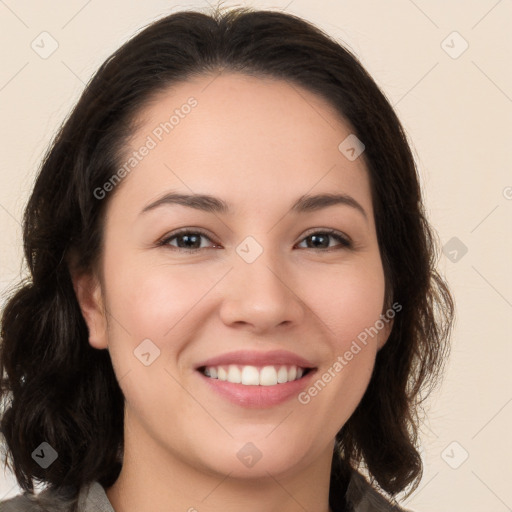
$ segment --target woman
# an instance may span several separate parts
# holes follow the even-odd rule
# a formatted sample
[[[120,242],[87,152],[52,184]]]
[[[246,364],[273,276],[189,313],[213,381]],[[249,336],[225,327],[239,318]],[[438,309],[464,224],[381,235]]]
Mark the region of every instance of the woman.
[[[25,493],[3,503],[2,510],[116,511],[166,510],[337,511],[401,510],[395,498],[402,491],[412,492],[422,477],[422,462],[417,449],[418,407],[440,374],[447,352],[454,307],[448,287],[435,270],[436,248],[432,229],[425,218],[414,160],[399,120],[378,87],[352,54],[304,20],[279,12],[238,9],[222,13],[177,12],[152,24],[113,54],[99,69],[47,153],[26,210],[24,222],[25,252],[32,280],[22,284],[3,310],[1,355],[3,412],[1,423],[13,472]],[[32,495],[34,478],[48,485],[43,494]]]

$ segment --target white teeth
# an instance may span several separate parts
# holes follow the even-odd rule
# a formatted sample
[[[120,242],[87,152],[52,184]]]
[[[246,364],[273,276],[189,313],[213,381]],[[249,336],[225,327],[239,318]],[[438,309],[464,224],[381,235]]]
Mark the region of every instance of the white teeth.
[[[233,365],[229,365],[229,367],[227,375],[227,381],[234,383],[241,383],[241,372],[237,366]]]
[[[277,374],[277,379],[278,383],[284,383],[288,382],[288,372],[286,367],[285,366],[281,366],[278,371]]]
[[[282,365],[276,366],[267,366],[260,368],[250,365],[244,366],[240,366],[232,364],[226,367],[221,366],[215,367],[213,366],[204,368],[204,374],[211,378],[234,383],[240,383],[244,385],[255,385],[270,386],[290,382],[298,379],[302,377],[304,373],[304,369],[296,366],[286,366]]]
[[[253,366],[245,366],[242,371],[241,379],[241,383],[247,385],[259,385],[259,372],[257,368]]]
[[[275,385],[278,383],[277,374],[275,367],[271,366],[267,366],[262,368],[259,378],[260,378],[260,385],[268,386],[271,385]]]

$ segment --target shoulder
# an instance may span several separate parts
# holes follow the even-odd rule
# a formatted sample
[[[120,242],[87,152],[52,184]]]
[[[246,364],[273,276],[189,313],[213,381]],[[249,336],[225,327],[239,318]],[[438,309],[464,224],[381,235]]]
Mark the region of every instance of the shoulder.
[[[351,476],[346,495],[347,504],[350,512],[414,512],[407,509],[402,508],[397,504],[393,503],[371,486],[364,476],[357,471],[353,471]]]
[[[41,493],[36,495],[27,493],[23,493],[5,501],[0,502],[0,512],[70,512],[69,503],[61,498],[60,498],[52,493],[45,493],[44,497]]]
[[[0,512],[74,512],[114,512],[103,488],[98,482],[94,482],[83,487],[77,497],[66,497],[48,489],[37,494],[24,493],[0,502]]]
[[[32,500],[32,498],[25,494],[21,494],[10,499],[6,500],[0,502],[0,508],[1,512],[33,512],[41,510]]]

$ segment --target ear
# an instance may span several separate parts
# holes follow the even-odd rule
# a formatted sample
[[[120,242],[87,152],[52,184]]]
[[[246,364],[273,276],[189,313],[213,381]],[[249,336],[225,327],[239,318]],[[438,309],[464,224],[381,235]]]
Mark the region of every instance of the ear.
[[[379,331],[377,339],[377,350],[380,350],[386,343],[388,339],[391,332],[393,326],[394,320],[393,318],[388,318],[384,315],[381,315],[385,317],[381,320],[385,326],[381,329]]]
[[[85,273],[72,276],[73,287],[83,316],[88,327],[90,345],[98,349],[104,349],[108,348],[107,324],[106,313],[104,307],[103,294],[100,281],[96,276],[91,273]]]

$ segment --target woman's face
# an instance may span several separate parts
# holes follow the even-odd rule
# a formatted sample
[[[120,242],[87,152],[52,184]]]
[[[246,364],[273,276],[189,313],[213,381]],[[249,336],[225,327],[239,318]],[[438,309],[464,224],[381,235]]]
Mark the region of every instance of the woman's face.
[[[377,350],[385,343],[391,324],[379,321],[384,310],[384,276],[376,235],[368,174],[352,135],[350,128],[322,98],[287,82],[232,74],[197,78],[174,87],[146,107],[117,175],[97,195],[109,201],[104,227],[103,282],[85,276],[75,281],[93,347],[108,348],[126,403],[127,443],[132,441],[158,465],[178,460],[201,471],[242,476],[281,475],[332,455],[332,440],[361,400],[370,379]],[[171,194],[212,196],[216,199],[174,199]],[[329,202],[313,199],[325,193],[346,198]]]

